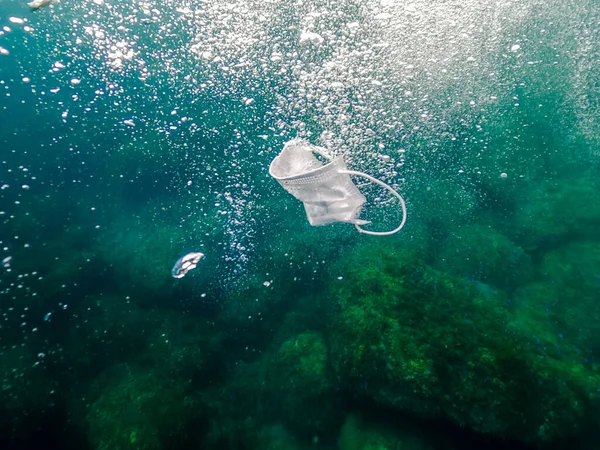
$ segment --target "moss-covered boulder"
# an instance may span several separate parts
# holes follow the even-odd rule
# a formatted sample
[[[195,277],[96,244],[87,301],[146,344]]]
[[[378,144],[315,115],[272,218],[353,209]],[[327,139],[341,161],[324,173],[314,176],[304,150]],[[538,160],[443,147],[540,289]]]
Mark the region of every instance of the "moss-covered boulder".
[[[418,254],[383,246],[372,245],[360,249],[345,263],[344,278],[334,285],[332,300],[338,304],[330,354],[335,374],[345,386],[382,404],[428,417],[444,417],[473,430],[537,442],[568,436],[584,424],[597,394],[600,378],[596,367],[579,365],[574,355],[557,352],[543,353],[516,323],[511,299],[487,285],[446,274],[422,264]],[[549,323],[542,321],[537,327],[546,331]],[[533,315],[529,321],[540,320]]]
[[[277,423],[272,425],[264,426],[258,434],[257,448],[264,450],[299,450],[309,447],[301,445],[298,441],[298,439],[291,435],[287,429],[281,423]]]
[[[268,377],[280,379],[282,388],[288,390],[295,390],[306,394],[319,395],[326,391],[330,386],[327,370],[327,349],[321,335],[316,332],[305,332],[284,341],[272,355],[269,362]]]
[[[85,417],[88,430],[88,437],[93,447],[98,450],[141,449],[148,450],[170,448],[181,448],[187,445],[197,445],[201,442],[203,430],[201,426],[190,427],[191,422],[201,423],[201,411],[194,409],[194,402],[186,395],[185,384],[159,375],[157,371],[146,371],[133,366],[121,365],[98,377],[89,393],[93,400]]]
[[[367,420],[363,417],[357,414],[352,413],[348,414],[341,429],[338,441],[338,450],[431,450],[435,448],[451,449],[452,445],[446,445],[434,447],[417,431],[410,431],[400,424],[396,424],[379,421],[377,422]]]
[[[308,331],[291,337],[281,342],[276,342],[274,349],[263,363],[264,382],[263,401],[270,406],[265,412],[267,417],[281,420],[294,432],[300,433],[304,438],[310,439],[320,433],[329,432],[331,426],[337,425],[339,413],[336,409],[335,397],[332,393],[332,384],[330,379],[327,348],[323,337],[316,331]]]
[[[582,353],[600,346],[600,304],[599,300],[600,286],[600,242],[580,241],[559,248],[544,255],[540,265],[540,276],[537,283],[528,286],[519,293],[520,305],[526,305],[547,317],[555,340],[579,346]]]

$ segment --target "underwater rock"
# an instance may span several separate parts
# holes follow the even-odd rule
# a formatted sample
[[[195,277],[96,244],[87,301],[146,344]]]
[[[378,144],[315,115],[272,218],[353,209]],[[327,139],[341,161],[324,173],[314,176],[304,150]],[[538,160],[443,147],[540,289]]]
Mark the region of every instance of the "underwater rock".
[[[357,414],[352,413],[347,415],[341,430],[338,442],[338,450],[390,449],[430,450],[437,449],[451,449],[452,445],[446,445],[433,447],[418,430],[409,430],[401,424],[369,421]]]
[[[330,355],[333,374],[347,388],[380,404],[427,418],[446,418],[461,426],[477,431],[537,443],[566,437],[578,431],[585,418],[593,416],[591,398],[599,396],[595,387],[600,380],[595,366],[571,365],[573,359],[564,357],[558,352],[540,353],[536,342],[516,325],[511,303],[504,293],[489,288],[485,290],[471,282],[433,269],[408,252],[370,243],[368,247],[357,248],[355,258],[348,258],[344,268],[344,282],[335,285],[331,298],[339,306],[332,329]]]
[[[336,410],[336,403],[330,391],[332,386],[329,375],[327,349],[322,336],[318,332],[310,331],[293,336],[279,344],[263,363],[265,389],[263,393],[264,398],[272,407],[272,420],[279,419],[293,431],[305,436],[328,431],[331,426],[336,426],[339,414]]]
[[[271,356],[269,367],[269,378],[277,379],[284,383],[283,387],[301,392],[307,395],[322,395],[330,386],[327,370],[327,349],[321,335],[316,332],[305,332],[284,341]]]
[[[99,376],[94,383],[88,394],[93,400],[85,418],[88,430],[88,437],[94,449],[141,449],[148,450],[170,448],[180,448],[192,444],[199,445],[202,429],[198,427],[188,427],[189,421],[200,413],[192,409],[193,402],[187,400],[184,384],[167,378],[162,378],[155,372],[132,366],[121,365]]]
[[[581,350],[598,348],[597,337],[600,333],[600,305],[598,294],[600,290],[600,242],[581,241],[568,244],[544,255],[540,267],[540,284],[544,289],[522,300],[526,303],[535,305],[539,309],[546,310],[551,317],[556,336],[561,335],[569,337],[568,341],[582,347]]]
[[[298,439],[291,435],[287,429],[281,423],[275,423],[277,424],[263,427],[258,434],[258,448],[262,450],[300,450],[305,447],[299,444]]]

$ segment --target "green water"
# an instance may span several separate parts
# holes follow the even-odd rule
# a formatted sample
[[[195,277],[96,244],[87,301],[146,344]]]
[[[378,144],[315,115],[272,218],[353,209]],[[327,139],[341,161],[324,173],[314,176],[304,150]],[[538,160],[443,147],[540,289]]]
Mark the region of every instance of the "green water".
[[[597,448],[600,395],[600,7],[596,1],[347,1],[126,2],[122,0],[57,1],[32,13],[24,1],[0,0],[0,277],[0,447],[8,449],[358,449]],[[388,237],[362,236],[350,223],[310,227],[303,206],[267,174],[270,162],[293,137],[301,137],[344,157],[349,167],[377,177],[403,193],[409,216],[403,231]],[[375,185],[359,186],[368,199],[361,215],[378,231],[394,228],[400,221],[399,206]],[[198,267],[179,280],[170,276],[173,263],[188,252],[204,252]]]

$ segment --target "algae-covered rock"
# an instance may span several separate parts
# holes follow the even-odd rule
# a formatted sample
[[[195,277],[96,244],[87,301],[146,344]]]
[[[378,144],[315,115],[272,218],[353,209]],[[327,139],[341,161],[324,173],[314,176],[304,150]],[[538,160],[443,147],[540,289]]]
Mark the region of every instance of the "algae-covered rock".
[[[573,297],[554,283],[538,281],[524,286],[515,293],[511,326],[521,337],[523,348],[527,350],[528,359],[527,363],[536,379],[537,401],[544,407],[535,412],[539,422],[538,437],[544,441],[570,434],[579,434],[589,429],[599,397],[600,369],[597,358],[593,357],[593,350],[599,329],[597,323],[598,307],[587,302],[584,297]]]
[[[308,331],[291,337],[278,344],[267,359],[263,362],[264,384],[263,401],[270,406],[266,414],[281,420],[294,432],[310,437],[329,431],[331,427],[337,425],[339,413],[336,409],[337,404],[331,390],[327,349],[323,337],[315,331]]]
[[[556,336],[562,335],[569,338],[570,343],[582,346],[582,350],[598,345],[598,337],[600,333],[600,304],[599,300],[600,286],[600,242],[583,241],[571,243],[546,254],[542,259],[540,267],[541,278],[539,282],[540,289],[522,297],[525,304],[535,305],[538,309],[547,312],[552,319]]]
[[[109,373],[101,375],[96,381],[90,395],[94,397],[86,416],[89,439],[94,448],[99,450],[140,449],[148,450],[170,448],[178,448],[182,445],[200,442],[201,427],[192,428],[196,436],[191,431],[189,424],[192,419],[201,413],[192,409],[193,404],[186,395],[184,385],[168,378],[160,377],[156,371],[147,372],[131,366],[122,365],[117,367]]]
[[[301,445],[295,437],[291,435],[287,429],[280,423],[275,424],[263,427],[258,434],[258,446],[256,447],[262,450],[300,450],[305,447]]]
[[[600,377],[594,367],[577,365],[578,376],[572,376],[574,358],[560,353],[540,354],[536,344],[516,324],[511,299],[490,287],[440,272],[427,266],[409,252],[382,246],[358,249],[355,257],[346,261],[344,279],[333,288],[333,299],[339,306],[332,335],[331,361],[335,374],[345,386],[384,405],[428,417],[446,417],[458,424],[479,431],[531,441],[541,441],[565,437],[575,432],[591,411],[591,404],[597,393],[594,383],[600,382]],[[547,321],[536,326],[546,330]]]
[[[341,429],[338,441],[338,450],[432,450],[436,448],[426,441],[426,439],[417,432],[411,432],[400,424],[394,424],[390,423],[369,421],[357,414],[352,413],[347,416]],[[442,448],[451,448],[451,446],[445,446]]]
[[[268,369],[270,378],[278,379],[282,388],[296,390],[308,395],[320,395],[330,387],[327,369],[327,349],[323,339],[318,332],[304,332],[283,342],[271,357]]]

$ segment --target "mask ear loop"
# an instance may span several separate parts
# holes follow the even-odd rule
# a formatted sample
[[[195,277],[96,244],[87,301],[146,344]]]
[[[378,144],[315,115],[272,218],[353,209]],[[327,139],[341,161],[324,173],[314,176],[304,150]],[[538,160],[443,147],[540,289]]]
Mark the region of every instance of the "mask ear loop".
[[[340,170],[337,172],[362,177],[383,187],[393,194],[399,201],[402,209],[403,217],[400,225],[396,228],[390,231],[382,232],[370,231],[362,229],[359,225],[355,223],[355,226],[358,231],[365,234],[380,236],[391,235],[396,233],[402,229],[405,224],[407,216],[407,212],[405,202],[401,195],[397,191],[387,184],[371,176],[361,172],[350,170]]]

